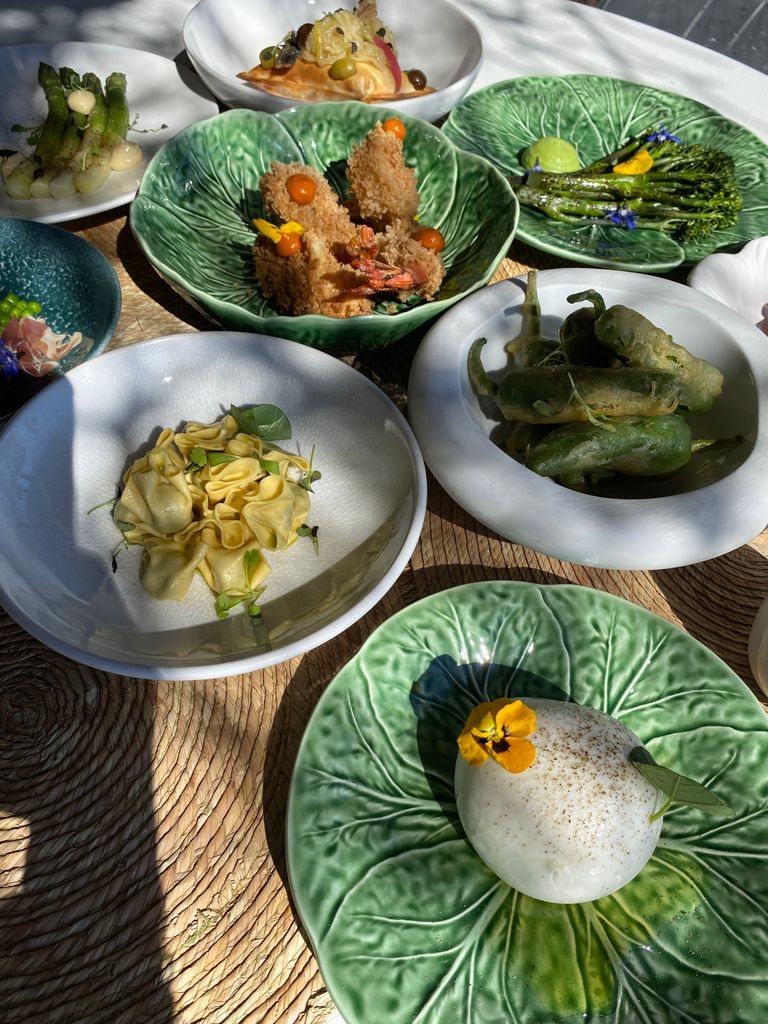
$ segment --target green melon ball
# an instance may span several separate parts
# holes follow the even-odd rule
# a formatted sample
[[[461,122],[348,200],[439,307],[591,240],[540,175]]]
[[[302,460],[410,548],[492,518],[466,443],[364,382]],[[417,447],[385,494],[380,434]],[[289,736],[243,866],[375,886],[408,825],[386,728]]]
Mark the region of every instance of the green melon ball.
[[[569,141],[556,137],[547,136],[538,140],[525,149],[522,155],[522,164],[525,169],[531,170],[535,167],[537,159],[542,171],[559,173],[579,170],[581,165],[576,148]]]

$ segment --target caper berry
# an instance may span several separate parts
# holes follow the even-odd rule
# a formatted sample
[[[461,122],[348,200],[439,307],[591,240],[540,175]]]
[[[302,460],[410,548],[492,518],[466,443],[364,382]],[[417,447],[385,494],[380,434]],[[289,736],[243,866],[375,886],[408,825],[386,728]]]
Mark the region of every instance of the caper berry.
[[[300,50],[304,46],[313,27],[312,23],[303,23],[297,30],[295,34],[296,45]]]
[[[270,69],[274,67],[275,63],[277,47],[271,46],[263,49],[260,53],[259,57],[260,65],[266,69]]]
[[[344,80],[350,78],[356,74],[357,70],[357,62],[350,57],[343,57],[334,62],[329,69],[329,74],[332,79],[337,80]]]
[[[419,69],[412,69],[405,72],[413,88],[419,90],[423,90],[427,84],[427,79],[425,74]]]

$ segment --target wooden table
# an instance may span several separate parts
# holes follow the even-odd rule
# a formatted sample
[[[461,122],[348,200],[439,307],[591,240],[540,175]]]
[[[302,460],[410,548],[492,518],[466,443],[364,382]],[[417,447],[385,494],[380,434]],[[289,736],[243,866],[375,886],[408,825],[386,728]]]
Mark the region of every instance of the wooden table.
[[[768,569],[762,537],[735,552],[699,565],[657,572],[608,571],[564,563],[501,539],[468,516],[430,477],[426,522],[409,565],[384,600],[357,624],[329,643],[293,661],[250,675],[200,682],[150,682],[112,676],[73,663],[40,645],[5,615],[0,615],[0,1014],[3,1024],[135,1024],[250,1023],[310,1024],[331,1019],[335,1013],[291,905],[286,882],[284,816],[290,774],[305,725],[322,690],[377,626],[396,611],[429,594],[467,582],[492,579],[581,584],[621,596],[663,616],[706,644],[757,692],[747,661],[747,638],[756,611],[768,592]],[[159,335],[209,329],[211,325],[158,277],[134,242],[123,210],[66,225],[101,249],[115,266],[123,292],[123,309],[111,348]],[[400,399],[416,341],[407,340],[360,368]],[[515,244],[496,277],[554,265],[553,258]]]

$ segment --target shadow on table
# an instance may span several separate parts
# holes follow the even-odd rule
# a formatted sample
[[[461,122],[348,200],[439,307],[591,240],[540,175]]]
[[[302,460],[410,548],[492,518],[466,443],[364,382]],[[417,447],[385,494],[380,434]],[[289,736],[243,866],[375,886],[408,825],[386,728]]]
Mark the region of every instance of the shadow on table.
[[[0,615],[0,664],[5,665],[0,690],[0,838],[7,837],[0,876],[0,1013],[3,1024],[170,1024],[174,1018],[172,998],[163,979],[163,898],[156,864],[151,739],[153,697],[150,684],[134,680],[115,680],[75,666],[40,646],[4,615]]]

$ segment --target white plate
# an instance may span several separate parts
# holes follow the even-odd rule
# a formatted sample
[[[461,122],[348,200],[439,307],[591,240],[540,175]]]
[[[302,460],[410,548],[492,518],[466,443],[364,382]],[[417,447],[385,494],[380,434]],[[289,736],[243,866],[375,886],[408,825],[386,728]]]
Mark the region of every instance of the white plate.
[[[716,299],[741,315],[749,322],[768,334],[768,235],[750,241],[737,253],[714,253],[704,259],[691,270],[687,281],[692,288]]]
[[[468,350],[476,337],[487,337],[482,362],[491,374],[506,366],[505,342],[520,333],[524,277],[503,282],[469,296],[441,318],[425,337],[413,363],[408,392],[409,417],[428,466],[451,496],[482,523],[507,538],[544,553],[571,562],[618,569],[659,569],[699,562],[734,549],[760,533],[768,521],[768,346],[762,333],[716,301],[680,284],[643,274],[582,268],[538,272],[538,288],[545,334],[555,337],[562,319],[577,306],[567,303],[566,296],[592,287],[603,295],[607,305],[619,303],[635,308],[695,353],[713,362],[726,375],[723,393],[709,412],[688,418],[695,437],[744,438],[732,450],[698,453],[684,470],[664,482],[634,481],[625,489],[638,497],[603,497],[574,492],[523,467],[489,438],[500,426],[489,399],[478,400],[470,387],[466,367]]]
[[[335,7],[353,8],[351,0],[325,8],[319,7],[314,0],[200,0],[187,17],[182,32],[185,48],[198,73],[215,95],[229,106],[265,110],[272,113],[299,105],[302,101],[268,94],[236,76],[239,72],[249,70],[258,63],[261,50],[282,40],[286,34],[299,28],[304,23],[313,22]],[[483,58],[483,39],[470,16],[448,0],[421,0],[413,4],[405,4],[400,0],[382,0],[378,5],[379,17],[393,31],[402,70],[420,68],[436,92],[401,100],[387,101],[385,107],[433,122],[446,114],[469,90],[477,75]]]
[[[0,46],[0,149],[19,150],[27,136],[11,131],[13,125],[33,126],[44,121],[47,106],[44,95],[37,82],[38,65],[42,61],[57,67],[67,66],[82,74],[91,70],[103,80],[113,71],[124,71],[127,81],[126,92],[131,119],[136,121],[127,138],[142,146],[143,160],[136,170],[112,174],[103,187],[94,194],[65,200],[16,200],[9,198],[0,183],[0,216],[23,218],[48,223],[57,223],[115,208],[132,200],[148,162],[163,144],[188,125],[218,114],[218,107],[195,74],[167,59],[148,52],[104,44],[77,42]]]
[[[16,415],[0,437],[0,603],[27,631],[62,654],[104,670],[146,678],[208,678],[254,670],[292,658],[336,636],[375,605],[398,578],[416,544],[425,515],[426,474],[415,438],[397,409],[375,385],[340,360],[292,341],[232,331],[169,336],[103,354],[47,387]],[[308,541],[269,556],[272,569],[262,603],[264,625],[271,631],[267,645],[243,610],[217,621],[211,592],[198,576],[184,603],[154,600],[137,580],[141,554],[137,546],[120,554],[115,575],[109,566],[120,537],[107,508],[88,514],[89,509],[112,498],[126,466],[163,424],[175,427],[187,419],[213,420],[232,405],[264,402],[280,405],[292,422],[294,436],[289,445],[308,457],[315,445],[314,465],[322,474],[311,498],[310,524],[319,526],[319,556]]]

